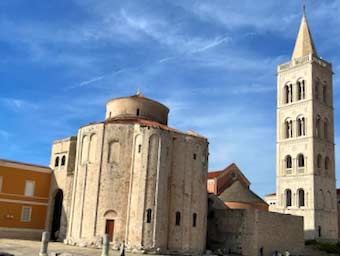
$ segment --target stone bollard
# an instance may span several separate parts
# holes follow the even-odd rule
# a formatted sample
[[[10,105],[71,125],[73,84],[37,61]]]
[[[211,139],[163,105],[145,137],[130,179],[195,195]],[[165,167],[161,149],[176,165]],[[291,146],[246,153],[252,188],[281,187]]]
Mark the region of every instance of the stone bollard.
[[[43,232],[42,235],[41,248],[39,254],[39,256],[48,256],[48,244],[50,235],[49,232]]]
[[[110,242],[110,238],[109,234],[105,234],[103,238],[103,243],[102,252],[101,256],[109,256]]]

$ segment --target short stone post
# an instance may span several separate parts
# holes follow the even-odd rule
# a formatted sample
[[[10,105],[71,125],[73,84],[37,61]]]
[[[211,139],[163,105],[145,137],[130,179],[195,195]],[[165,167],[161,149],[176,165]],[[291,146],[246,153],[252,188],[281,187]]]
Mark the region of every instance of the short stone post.
[[[109,234],[105,234],[103,238],[103,241],[102,252],[101,256],[109,256],[110,242],[110,238]]]
[[[48,256],[48,244],[50,235],[49,232],[43,232],[42,235],[41,247],[40,249],[39,256]]]

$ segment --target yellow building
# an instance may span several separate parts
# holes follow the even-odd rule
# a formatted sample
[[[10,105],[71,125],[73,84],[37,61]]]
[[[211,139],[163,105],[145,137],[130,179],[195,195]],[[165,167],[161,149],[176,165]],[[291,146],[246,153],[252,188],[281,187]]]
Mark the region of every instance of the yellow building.
[[[51,169],[48,167],[23,163],[0,159],[0,237],[5,237],[36,238],[40,238],[41,234],[45,227],[45,223],[48,205],[48,201],[51,175]]]

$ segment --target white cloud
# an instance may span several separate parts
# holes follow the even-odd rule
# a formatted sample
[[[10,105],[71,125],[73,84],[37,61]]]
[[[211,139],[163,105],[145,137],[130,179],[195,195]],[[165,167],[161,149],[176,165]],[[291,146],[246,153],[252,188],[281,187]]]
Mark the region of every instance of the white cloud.
[[[12,98],[0,98],[0,103],[4,105],[6,107],[13,111],[21,111],[36,110],[40,107],[36,104],[25,100]]]

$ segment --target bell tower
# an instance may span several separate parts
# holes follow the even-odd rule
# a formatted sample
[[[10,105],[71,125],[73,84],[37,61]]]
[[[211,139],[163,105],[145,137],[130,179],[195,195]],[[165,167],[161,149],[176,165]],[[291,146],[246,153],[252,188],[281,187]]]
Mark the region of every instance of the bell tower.
[[[332,65],[318,56],[309,27],[305,12],[302,18],[291,61],[278,66],[277,91],[277,164],[276,168],[277,184],[277,211],[282,213],[303,216],[304,220],[305,239],[338,239],[335,167],[334,142],[334,127],[332,69]]]

